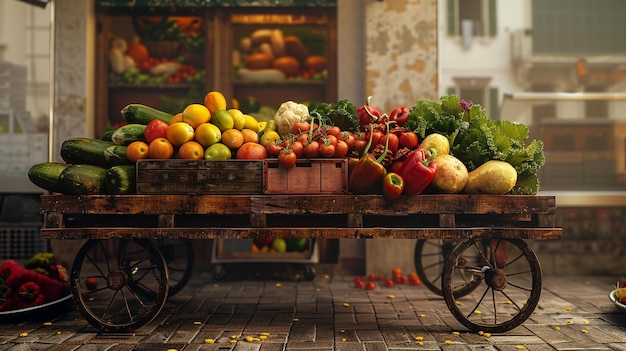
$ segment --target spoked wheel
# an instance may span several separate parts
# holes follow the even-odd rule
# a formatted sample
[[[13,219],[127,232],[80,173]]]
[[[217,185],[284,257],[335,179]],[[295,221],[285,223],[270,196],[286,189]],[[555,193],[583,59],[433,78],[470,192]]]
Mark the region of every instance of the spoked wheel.
[[[472,331],[480,331],[498,333],[508,331],[522,324],[533,312],[539,302],[542,286],[542,280],[540,264],[532,249],[522,239],[494,239],[489,241],[489,245],[482,245],[480,239],[468,239],[457,246],[447,259],[443,268],[442,287],[443,296],[449,309],[458,321]],[[453,292],[467,285],[474,285],[478,283],[484,283],[471,294],[458,301]]]
[[[415,247],[414,254],[414,261],[417,274],[422,282],[429,290],[438,295],[443,296],[442,287],[442,279],[443,269],[446,259],[458,244],[458,240],[452,240],[432,239],[430,240],[418,240]],[[480,284],[467,284],[460,287],[454,291],[454,296],[457,298],[464,296],[472,292]]]
[[[182,290],[187,284],[192,276],[195,257],[192,241],[184,238],[178,239],[159,239],[154,242],[158,249],[161,253],[167,265],[168,273],[168,278],[169,288],[168,297],[173,296]]]
[[[71,272],[71,288],[74,300],[85,319],[97,329],[107,332],[131,331],[148,323],[158,314],[164,305],[168,294],[168,276],[166,264],[159,250],[147,240],[126,239],[110,239],[104,240],[90,239],[81,247],[74,261]]]

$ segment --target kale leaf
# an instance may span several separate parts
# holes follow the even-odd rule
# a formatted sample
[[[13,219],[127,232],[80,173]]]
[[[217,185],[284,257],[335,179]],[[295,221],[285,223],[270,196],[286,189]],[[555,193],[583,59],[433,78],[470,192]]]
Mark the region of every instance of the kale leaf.
[[[324,119],[328,123],[332,125],[337,126],[343,131],[350,131],[354,132],[358,131],[360,125],[358,116],[356,106],[347,100],[343,99],[334,104],[331,104],[323,102],[318,105],[311,113],[313,115],[316,113]]]

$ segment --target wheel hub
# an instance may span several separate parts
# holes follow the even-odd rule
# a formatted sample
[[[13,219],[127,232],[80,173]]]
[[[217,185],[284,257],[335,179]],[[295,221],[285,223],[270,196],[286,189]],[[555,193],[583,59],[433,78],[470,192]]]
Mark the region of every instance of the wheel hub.
[[[128,280],[128,276],[127,275],[124,271],[120,270],[118,270],[111,272],[111,273],[107,278],[107,286],[111,289],[116,290],[120,290],[123,286],[127,285]]]
[[[507,282],[506,274],[503,270],[499,269],[490,269],[485,272],[485,281],[488,286],[497,291],[501,291],[505,289]]]

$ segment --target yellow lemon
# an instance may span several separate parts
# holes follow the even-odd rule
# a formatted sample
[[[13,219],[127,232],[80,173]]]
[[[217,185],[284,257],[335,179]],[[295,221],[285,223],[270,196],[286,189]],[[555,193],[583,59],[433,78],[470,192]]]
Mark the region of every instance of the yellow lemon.
[[[240,110],[236,109],[233,108],[228,110],[229,114],[233,117],[234,126],[233,127],[234,129],[241,130],[244,128],[245,124],[245,118],[243,114]]]
[[[258,133],[260,130],[259,122],[252,116],[245,114],[243,114],[244,120],[244,125],[243,129],[249,129],[254,131]]]
[[[215,111],[212,115],[211,122],[219,128],[222,133],[226,130],[234,128],[234,120],[230,113],[225,110],[221,109]]]
[[[221,132],[218,127],[211,123],[204,123],[200,125],[195,129],[195,140],[203,146],[207,147],[221,141]]]
[[[194,139],[194,128],[186,122],[178,122],[170,125],[167,131],[167,138],[173,146],[179,146],[186,142]]]
[[[207,107],[201,104],[190,104],[183,110],[182,115],[182,120],[192,126],[194,129],[201,124],[209,122],[211,118],[211,113]]]

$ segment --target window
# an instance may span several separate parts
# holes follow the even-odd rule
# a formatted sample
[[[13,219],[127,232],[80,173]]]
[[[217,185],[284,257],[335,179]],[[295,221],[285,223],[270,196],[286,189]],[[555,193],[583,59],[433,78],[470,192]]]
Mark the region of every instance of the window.
[[[448,22],[448,34],[452,36],[459,36],[463,35],[464,21],[466,28],[471,28],[472,36],[496,36],[496,0],[447,0]],[[467,26],[469,22],[471,25]]]

